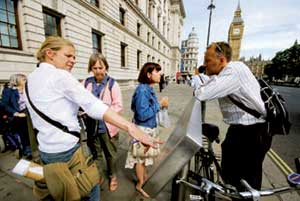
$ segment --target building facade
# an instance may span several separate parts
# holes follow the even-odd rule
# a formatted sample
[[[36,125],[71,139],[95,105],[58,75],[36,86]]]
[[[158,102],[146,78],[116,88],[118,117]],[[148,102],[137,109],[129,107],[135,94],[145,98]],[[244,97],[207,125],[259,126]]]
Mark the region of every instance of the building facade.
[[[119,80],[122,86],[123,81],[125,86],[136,81],[141,66],[148,61],[152,61],[161,64],[164,74],[173,77],[179,68],[181,58],[180,49],[181,34],[183,26],[183,20],[185,17],[185,12],[182,0],[1,0],[0,11],[0,82],[4,82],[8,80],[10,75],[14,73],[23,73],[27,74],[33,71],[36,65],[37,61],[34,56],[41,44],[47,36],[54,35],[58,35],[69,39],[75,44],[76,50],[76,63],[72,73],[79,79],[87,78],[87,65],[90,54],[96,51],[103,53],[106,57],[110,66],[109,74]]]
[[[228,33],[228,42],[232,48],[232,60],[234,61],[238,61],[240,57],[241,42],[242,40],[244,28],[244,24],[243,20],[241,16],[241,11],[240,4],[239,2],[236,10],[234,14],[234,17],[230,25]]]
[[[181,44],[182,52],[182,63],[181,72],[184,74],[192,75],[195,74],[195,70],[198,68],[198,64],[199,44],[199,40],[196,32],[194,27],[193,27],[191,32],[189,35],[187,40],[183,40]]]
[[[240,59],[249,67],[252,72],[256,77],[261,78],[264,76],[264,72],[266,65],[271,64],[271,60],[266,60],[262,59],[261,53],[258,57],[251,57],[247,60],[246,61],[244,57]]]

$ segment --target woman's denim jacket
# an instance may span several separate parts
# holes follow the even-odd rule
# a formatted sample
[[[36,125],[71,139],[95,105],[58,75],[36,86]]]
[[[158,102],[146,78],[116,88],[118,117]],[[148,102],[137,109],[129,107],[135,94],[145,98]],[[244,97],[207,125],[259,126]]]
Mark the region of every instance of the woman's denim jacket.
[[[157,98],[153,89],[149,84],[139,84],[134,93],[132,99],[131,105],[131,109],[134,113],[134,122],[138,125],[153,128],[157,127],[157,125],[156,116],[160,108]]]

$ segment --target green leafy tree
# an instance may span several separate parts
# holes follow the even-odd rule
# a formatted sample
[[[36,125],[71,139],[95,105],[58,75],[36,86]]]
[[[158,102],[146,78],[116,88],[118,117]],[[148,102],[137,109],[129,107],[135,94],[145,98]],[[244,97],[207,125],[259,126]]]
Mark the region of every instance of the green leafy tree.
[[[300,76],[300,44],[299,46],[297,39],[294,44],[290,48],[286,49],[283,51],[277,52],[275,56],[272,60],[272,63],[265,68],[265,72],[269,77],[274,77],[277,79],[282,79],[287,75],[290,77],[295,77]]]

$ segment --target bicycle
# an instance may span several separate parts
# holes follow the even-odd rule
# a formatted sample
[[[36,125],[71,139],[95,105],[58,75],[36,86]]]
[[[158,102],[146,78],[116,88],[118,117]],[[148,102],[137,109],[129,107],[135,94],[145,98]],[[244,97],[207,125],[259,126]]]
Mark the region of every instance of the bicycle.
[[[287,179],[290,185],[278,188],[269,189],[263,190],[257,190],[251,187],[246,181],[242,179],[241,184],[248,190],[241,192],[236,190],[235,188],[229,187],[225,185],[217,184],[205,178],[201,178],[201,185],[197,185],[193,184],[181,179],[176,181],[176,183],[183,183],[188,186],[200,192],[205,194],[218,193],[226,197],[235,198],[233,199],[242,200],[251,199],[254,201],[259,201],[261,197],[268,196],[285,193],[292,191],[299,191],[300,189],[300,174],[296,173],[291,173],[293,174],[288,175]],[[190,195],[190,199],[191,201],[202,200],[202,197],[197,195]]]
[[[194,167],[192,170],[192,166],[190,163],[189,170],[187,175],[187,179],[189,180],[191,179],[197,181],[199,186],[202,177],[206,178],[211,181],[216,182],[222,182],[222,173],[220,165],[216,156],[213,149],[213,143],[220,143],[219,134],[219,128],[215,125],[207,123],[203,123],[202,126],[202,134],[206,137],[207,141],[207,147],[205,148],[202,147],[195,155],[194,158]],[[215,201],[213,193],[209,194],[206,194],[202,195],[202,196],[204,200]],[[216,167],[216,172],[215,170]]]
[[[245,180],[241,180],[241,184],[248,190],[244,192],[240,192],[233,186],[228,184],[224,184],[222,177],[222,171],[219,163],[214,152],[212,144],[215,142],[218,143],[220,142],[219,137],[219,128],[212,124],[202,123],[202,133],[207,139],[208,143],[207,148],[201,148],[195,156],[195,160],[194,171],[189,169],[187,177],[187,181],[181,178],[177,180],[176,179],[176,183],[183,183],[191,187],[199,192],[198,195],[190,194],[190,200],[196,201],[197,200],[211,201],[215,201],[216,197],[223,196],[233,198],[240,200],[251,199],[258,201],[261,196],[268,196],[272,195],[300,189],[300,174],[294,173],[288,176],[288,180],[291,185],[286,187],[271,189],[259,191],[251,187]],[[198,185],[188,182],[189,179],[194,179]],[[216,174],[217,178],[214,178]],[[216,168],[216,171],[213,169]]]

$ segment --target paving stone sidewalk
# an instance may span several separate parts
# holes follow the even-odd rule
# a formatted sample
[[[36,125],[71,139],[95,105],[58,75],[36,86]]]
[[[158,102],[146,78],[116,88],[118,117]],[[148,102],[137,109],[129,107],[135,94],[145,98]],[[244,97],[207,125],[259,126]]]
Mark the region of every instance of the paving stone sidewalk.
[[[142,198],[135,190],[135,186],[136,178],[133,170],[124,168],[130,138],[123,132],[120,135],[120,144],[118,154],[118,171],[119,185],[118,190],[112,193],[108,191],[108,184],[107,179],[102,186],[101,193],[101,201],[140,201],[144,200],[161,201],[169,201],[171,196],[171,188],[169,184],[156,198],[149,199]],[[172,127],[168,129],[161,129],[161,138],[166,141],[175,126],[178,119],[183,111],[186,105],[190,100],[192,96],[192,89],[187,85],[170,83],[160,94],[157,86],[154,88],[159,99],[164,96],[169,96],[169,113],[172,125]],[[267,156],[264,165],[263,188],[271,188],[274,186],[286,185],[285,177]],[[15,178],[15,180],[31,188],[33,184],[31,180],[15,175],[10,171],[17,162],[17,160],[12,153],[7,152],[0,154],[0,169],[7,174]],[[223,140],[227,127],[222,121],[221,113],[220,112],[217,101],[211,101],[207,103],[206,122],[210,122],[219,126],[221,135],[221,140]],[[123,115],[129,120],[132,119],[132,113],[130,110],[130,103],[134,88],[121,91],[123,95],[124,109]],[[296,193],[292,193],[290,194],[286,194],[280,198],[272,197],[261,199],[265,201],[281,200],[288,201],[300,201],[300,196]],[[4,199],[3,190],[0,189],[0,200],[7,201],[13,199]],[[220,145],[215,145],[215,150],[218,156],[220,153]],[[31,193],[25,196],[33,198],[30,200],[36,200]]]

